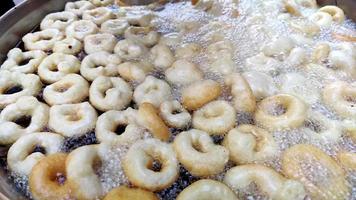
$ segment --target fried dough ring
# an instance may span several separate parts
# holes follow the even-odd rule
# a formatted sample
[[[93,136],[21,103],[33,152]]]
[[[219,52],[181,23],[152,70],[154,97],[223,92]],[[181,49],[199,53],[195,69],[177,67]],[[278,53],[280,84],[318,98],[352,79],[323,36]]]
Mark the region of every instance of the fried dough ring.
[[[105,197],[103,200],[159,200],[159,198],[153,193],[142,189],[136,188],[130,188],[126,186],[121,186],[116,188],[115,188],[110,191],[109,192]]]

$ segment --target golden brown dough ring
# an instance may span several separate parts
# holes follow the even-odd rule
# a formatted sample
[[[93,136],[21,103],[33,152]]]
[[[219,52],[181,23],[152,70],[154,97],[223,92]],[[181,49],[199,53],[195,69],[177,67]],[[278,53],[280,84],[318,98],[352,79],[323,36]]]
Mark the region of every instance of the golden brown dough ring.
[[[103,200],[159,200],[157,196],[152,192],[147,191],[142,189],[136,188],[130,188],[126,186],[120,186],[120,187],[112,189],[105,197]]]
[[[61,153],[57,153],[48,156],[40,160],[33,168],[29,176],[29,185],[32,196],[37,200],[57,200],[72,199],[71,193],[72,189],[70,183],[69,183],[61,178],[66,178],[65,163],[68,154]]]
[[[220,85],[216,81],[210,80],[201,80],[203,81],[198,81],[190,85],[182,90],[182,103],[184,107],[188,110],[196,110],[203,106],[204,105],[220,96],[222,90]]]
[[[312,199],[321,199],[325,200],[334,199],[347,199],[350,193],[344,171],[331,157],[326,154],[321,150],[311,145],[303,144],[299,144],[291,147],[284,152],[282,159],[282,171],[287,177],[292,178],[298,180],[303,183],[306,189],[309,193]],[[319,183],[315,183],[311,176],[306,175],[306,171],[310,171],[313,165],[315,166],[315,170],[323,172],[313,179],[317,178],[318,179],[322,178],[324,180],[318,180]],[[319,182],[322,181],[322,184]]]
[[[261,101],[255,114],[255,119],[257,123],[268,129],[272,131],[275,130],[292,128],[296,128],[302,125],[306,118],[306,111],[307,107],[302,100],[294,96],[285,94],[281,94],[269,97]],[[282,112],[280,114],[280,107]]]
[[[256,100],[252,90],[249,84],[245,79],[245,78],[238,73],[234,73],[225,77],[225,84],[231,87],[231,93],[234,97],[233,101],[235,109],[239,112],[244,112],[253,113],[256,109]]]
[[[348,152],[341,152],[337,154],[337,158],[343,168],[351,170],[356,170],[356,153]]]
[[[159,112],[152,104],[145,102],[140,105],[138,112],[138,115],[140,123],[151,132],[154,137],[159,139],[163,141],[168,141],[170,134],[168,127],[166,125],[159,115]]]

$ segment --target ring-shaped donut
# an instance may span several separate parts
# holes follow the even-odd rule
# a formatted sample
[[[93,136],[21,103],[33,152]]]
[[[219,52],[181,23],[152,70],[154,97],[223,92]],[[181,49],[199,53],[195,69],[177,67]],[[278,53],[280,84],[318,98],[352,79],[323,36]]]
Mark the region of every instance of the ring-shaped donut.
[[[47,54],[40,50],[25,51],[24,53],[20,48],[15,48],[11,50],[10,50],[8,54],[7,53],[7,58],[1,66],[1,70],[7,70],[13,72],[28,73],[32,73],[36,72],[38,67],[42,61],[47,55]]]
[[[142,57],[147,55],[149,51],[148,51],[147,47],[140,43],[139,42],[128,39],[123,39],[125,40],[120,40],[116,45],[114,50],[115,54],[118,54],[122,59],[129,60],[136,60],[142,58]]]
[[[55,43],[53,48],[53,52],[58,53],[62,53],[66,54],[75,55],[79,53],[82,49],[83,48],[83,44],[78,40],[74,38],[66,38],[66,39],[59,41],[58,41]]]
[[[107,6],[114,3],[114,0],[89,0],[90,2],[96,6]]]
[[[292,179],[287,179],[271,168],[262,165],[252,164],[248,164],[246,165],[240,165],[232,168],[227,171],[224,178],[224,183],[234,190],[242,189],[246,187],[252,183],[255,183],[260,190],[261,191],[268,196],[269,199],[284,200],[282,199],[297,200],[303,200],[306,195],[303,184],[299,182]]]
[[[306,118],[306,113],[307,107],[303,101],[296,97],[291,95],[283,94],[277,94],[279,95],[272,96],[264,99],[259,103],[257,111],[255,113],[255,121],[260,125],[272,131],[281,129],[296,128],[300,127],[304,122]]]
[[[110,143],[122,145],[129,145],[133,143],[142,138],[144,134],[144,129],[135,123],[128,115],[128,111],[122,111],[110,110],[100,115],[96,124],[95,135],[98,140],[103,143]],[[121,131],[119,132],[115,130]]]
[[[43,92],[43,97],[46,102],[50,105],[61,104],[80,103],[81,102],[89,96],[89,83],[81,76],[77,74],[68,74],[62,78],[58,81],[50,85],[46,86]]]
[[[117,40],[114,35],[106,33],[99,33],[97,34],[89,35],[84,38],[84,49],[87,54],[90,54],[102,51],[105,51],[111,53],[114,51],[115,46],[117,42]]]
[[[194,128],[202,130],[212,135],[223,135],[233,128],[235,126],[236,118],[236,112],[234,108],[227,102],[222,100],[216,100],[218,101],[213,101],[205,105],[201,108],[197,110],[193,113],[192,123]]]
[[[171,66],[175,60],[174,56],[172,52],[168,46],[163,44],[158,44],[151,48],[150,53],[150,57],[153,62],[152,63],[156,68],[164,70],[170,67],[172,67]]]
[[[194,129],[181,133],[175,137],[173,145],[174,149],[177,154],[177,157],[180,163],[194,176],[205,177],[217,174],[223,171],[225,166],[229,159],[229,150],[222,146],[214,144],[212,138],[206,133],[202,131]]]
[[[13,143],[22,136],[35,132],[41,131],[47,126],[49,115],[49,107],[45,104],[38,101],[35,97],[29,96],[25,96],[19,98],[16,102],[7,106],[1,111],[0,118],[0,144],[9,144]]]
[[[42,88],[42,84],[39,77],[37,75],[33,74],[24,74],[17,72],[11,72],[4,70],[0,70],[0,108],[3,108],[8,105],[12,103],[15,103],[20,97],[27,96],[35,96],[39,94]]]
[[[94,129],[97,119],[97,113],[95,109],[87,102],[75,104],[69,104],[55,105],[50,108],[49,127],[56,132],[61,134],[67,137],[80,136],[85,134]]]
[[[47,156],[39,161],[33,168],[29,176],[29,186],[31,193],[34,198],[38,200],[44,200],[48,199],[55,200],[71,199],[72,188],[70,184],[65,180],[66,176],[65,165],[67,154],[61,153],[56,153]]]
[[[118,67],[118,71],[121,77],[128,81],[132,81],[140,83],[144,81],[148,73],[152,71],[153,69],[153,65],[147,62],[139,62],[134,61],[130,62],[125,62],[119,65]]]
[[[26,34],[22,39],[24,43],[26,51],[27,50],[34,50],[51,51],[55,43],[56,42],[61,40],[64,38],[64,34],[60,31],[56,29],[47,29],[40,31]]]
[[[84,11],[86,10],[90,10],[95,8],[95,6],[91,3],[88,1],[82,0],[80,1],[70,2],[66,3],[65,7],[65,11],[68,11],[73,13],[79,17],[81,17],[82,16]]]
[[[74,150],[69,154],[65,163],[66,167],[67,177],[67,181],[72,187],[73,192],[72,192],[76,199],[91,200],[96,199],[100,199],[104,194],[104,190],[99,177],[96,173],[95,167],[99,167],[103,162],[105,157],[109,152],[108,145],[104,144],[99,144],[97,145],[90,145],[82,146]],[[90,188],[90,190],[87,189]]]
[[[145,102],[151,103],[152,104],[157,107],[159,107],[162,102],[168,100],[172,99],[171,89],[170,87],[164,80],[158,79],[152,76],[147,76],[144,81],[139,85],[135,89],[133,97],[134,97],[134,101],[139,105]]]
[[[150,131],[150,132],[154,137],[159,139],[163,141],[168,141],[169,137],[170,137],[170,133],[168,128],[162,119],[159,115],[159,111],[152,104],[145,102],[139,106],[138,115],[138,123]]]
[[[240,164],[244,164],[258,162],[265,162],[278,155],[278,146],[272,134],[271,134],[265,130],[253,125],[249,125],[241,125],[236,128],[229,131],[223,142],[224,146],[230,151],[230,159],[236,163]]]
[[[97,7],[97,8],[89,10],[84,11],[83,14],[82,19],[84,20],[88,20],[93,22],[97,25],[99,26],[100,25],[106,21],[110,19],[114,18],[115,15],[114,14],[109,8],[105,7]]]
[[[227,75],[225,78],[225,84],[231,88],[231,94],[232,94],[234,98],[233,100],[234,108],[239,112],[253,113],[256,109],[256,100],[251,88],[249,84],[245,79],[244,77],[237,73],[232,73],[234,74]]]
[[[65,30],[66,27],[73,22],[77,20],[77,16],[73,13],[68,11],[64,11],[60,12],[52,13],[49,14],[41,21],[40,26],[41,30],[50,29],[57,29],[61,31]]]
[[[179,128],[184,128],[189,126],[191,121],[191,116],[183,106],[176,100],[172,100],[174,101],[167,101],[163,102],[160,106],[160,114],[165,122],[170,126],[172,127]]]
[[[62,78],[68,74],[72,73],[76,73],[79,72],[80,68],[80,62],[77,57],[74,56],[61,53],[53,53],[45,58],[39,66],[38,69],[38,74],[43,81],[47,83],[53,83],[58,81]]]
[[[332,24],[333,18],[331,15],[325,12],[317,12],[315,13],[310,16],[309,17],[310,20],[318,25],[322,27],[328,27]]]
[[[129,22],[128,24],[127,20],[123,19],[119,18],[121,19],[112,19],[108,20],[101,24],[101,32],[108,33],[117,36],[123,35],[125,31],[129,26]]]
[[[204,200],[208,199],[221,200],[238,200],[238,199],[235,194],[229,187],[222,183],[214,180],[208,179],[202,179],[200,180],[195,182],[186,188],[178,195],[177,200]]]
[[[125,174],[128,178],[131,183],[136,186],[145,189],[152,191],[158,191],[167,188],[172,185],[177,178],[179,169],[178,165],[178,161],[175,153],[171,144],[166,143],[162,142],[157,139],[145,139],[137,142],[132,145],[126,155],[123,161],[123,167]],[[158,171],[154,171],[154,161],[161,163],[161,169]]]
[[[151,20],[152,20],[154,16],[151,11],[143,10],[130,10],[130,11],[126,13],[125,19],[129,22],[130,25],[134,26],[147,27],[151,25]]]
[[[119,56],[105,52],[97,52],[86,56],[82,61],[81,65],[80,70],[81,75],[89,81],[94,81],[97,77],[102,76],[106,76],[110,77],[119,75],[118,74],[118,67],[119,65],[122,61]]]
[[[219,83],[215,81],[209,79],[205,80],[198,81],[186,87],[182,90],[182,103],[184,107],[188,110],[196,110],[208,103],[219,97],[222,91],[222,89]]]
[[[193,63],[189,61],[185,60],[176,60],[165,72],[165,76],[167,81],[173,84],[182,85],[187,85],[192,84],[192,83],[203,79],[204,75],[202,71]]]
[[[345,18],[345,15],[343,10],[336,6],[330,5],[326,6],[325,6],[319,9],[319,12],[323,12],[327,13],[332,16],[333,21],[337,23],[341,23],[344,22]]]
[[[53,133],[47,132],[36,132],[21,137],[11,146],[8,152],[7,157],[7,161],[9,169],[13,172],[19,175],[25,175],[25,176],[29,175],[33,167],[39,161],[47,155],[48,155],[60,152],[64,141],[64,139],[61,135]],[[40,147],[44,149],[44,152],[34,152],[36,147]]]
[[[336,82],[329,84],[323,89],[322,94],[323,100],[325,104],[339,115],[345,118],[355,118],[356,116],[356,87],[354,83],[349,83],[341,81],[336,81]]]
[[[66,29],[66,36],[75,38],[81,41],[83,41],[85,37],[92,34],[96,34],[99,30],[96,24],[89,20],[78,20],[80,21],[76,21],[69,25]]]
[[[103,111],[114,110],[122,110],[128,106],[132,99],[133,93],[131,86],[126,82],[122,79],[118,77],[112,77],[98,76],[92,83],[90,87],[89,94],[90,101],[93,106],[99,110]]]
[[[103,200],[159,200],[157,196],[152,192],[147,191],[139,188],[130,188],[126,186],[120,186],[109,191],[109,192],[105,197]]]
[[[131,26],[126,29],[124,34],[125,38],[126,39],[130,39],[134,41],[137,41],[147,46],[147,47],[151,47],[155,45],[159,40],[159,34],[155,31],[154,31],[149,27],[135,27]]]
[[[293,146],[289,148],[283,153],[282,160],[282,170],[284,174],[288,177],[292,178],[299,181],[303,183],[311,198],[330,199],[347,199],[350,193],[343,169],[329,156],[321,150],[311,145],[303,144],[299,144]],[[317,184],[314,180],[320,181],[324,184]],[[306,171],[311,171],[307,176]],[[310,169],[315,169],[314,173]],[[317,173],[321,171],[324,173]]]

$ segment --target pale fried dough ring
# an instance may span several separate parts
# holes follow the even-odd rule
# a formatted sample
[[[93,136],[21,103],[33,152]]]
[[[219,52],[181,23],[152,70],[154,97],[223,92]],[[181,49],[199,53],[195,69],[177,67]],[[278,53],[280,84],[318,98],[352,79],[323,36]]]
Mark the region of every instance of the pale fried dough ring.
[[[157,139],[146,139],[137,142],[131,146],[124,159],[123,164],[123,168],[126,175],[131,183],[136,186],[152,191],[158,191],[166,188],[173,184],[176,179],[177,179],[179,170],[178,163],[175,152],[170,144],[162,142]],[[153,160],[159,161],[162,166],[159,172],[152,171]]]
[[[97,7],[97,8],[89,10],[84,11],[83,14],[82,19],[85,20],[89,20],[93,22],[97,25],[99,26],[100,25],[106,21],[113,18],[115,16],[111,10],[109,8],[105,7]]]
[[[177,154],[177,157],[180,162],[193,176],[204,177],[214,175],[219,173],[223,171],[225,166],[229,159],[229,151],[224,147],[219,145],[215,145],[211,137],[206,133],[202,131],[194,129],[185,132],[181,132],[174,140],[173,146]]]
[[[63,33],[56,29],[47,29],[40,31],[26,34],[22,39],[24,43],[25,47],[25,49],[30,50],[37,50],[48,51],[52,50],[53,47],[56,41],[58,41],[64,38],[64,37]]]
[[[232,74],[225,77],[225,82],[230,88],[231,86],[231,94],[233,95],[234,99],[234,105],[235,109],[239,112],[243,112],[252,113],[256,110],[256,100],[254,95],[248,82],[241,75],[237,73]]]
[[[341,167],[329,156],[319,149],[311,145],[301,144],[292,146],[283,153],[282,162],[282,169],[284,174],[288,177],[298,180],[303,183],[306,189],[312,197],[310,198],[335,199],[346,199],[349,195],[349,190],[345,174]],[[322,166],[323,171],[327,170],[327,176],[323,176],[324,180],[322,185],[315,184],[311,178],[311,176],[307,176],[304,171],[310,169],[308,166],[313,164]],[[317,168],[320,170],[321,166]]]
[[[82,49],[83,48],[83,44],[78,40],[74,38],[66,38],[66,39],[59,41],[58,41],[54,44],[53,51],[53,52],[57,53],[61,53],[75,55],[79,53]]]
[[[52,13],[48,14],[41,22],[40,26],[41,30],[50,29],[57,29],[61,31],[65,30],[68,25],[77,20],[77,16],[73,13],[68,11],[62,11],[64,12],[60,12]]]
[[[80,1],[70,2],[66,3],[65,7],[65,11],[67,11],[71,12],[75,14],[80,18],[85,10],[89,10],[95,8],[95,6],[91,3],[88,1],[82,0]]]
[[[323,12],[327,13],[331,15],[334,22],[335,21],[337,23],[342,23],[345,19],[345,15],[343,11],[343,10],[336,6],[330,5],[326,6],[325,6],[319,9],[319,12]]]
[[[296,128],[300,126],[304,123],[306,116],[306,110],[307,108],[303,101],[298,98],[291,95],[283,94],[273,96],[269,97],[263,100],[259,103],[258,108],[255,114],[255,119],[257,123],[270,130],[275,130],[292,128]],[[280,106],[283,109],[282,114],[277,112],[275,113],[275,109],[279,109]]]
[[[234,167],[227,171],[224,179],[224,183],[234,189],[242,189],[246,187],[253,182],[266,194],[267,194],[269,199],[284,200],[303,200],[306,195],[303,185],[299,182],[291,179],[287,179],[271,168],[262,165],[252,164],[246,165],[241,165]]]
[[[141,124],[151,132],[154,137],[159,139],[163,141],[168,141],[170,134],[168,127],[166,125],[159,115],[159,111],[152,104],[144,102],[140,105],[138,113],[139,120],[140,124]]]
[[[29,185],[31,194],[35,199],[40,200],[56,200],[71,199],[72,187],[66,180],[63,184],[58,181],[58,177],[61,176],[66,177],[65,164],[66,159],[68,154],[60,153],[55,153],[44,158],[39,161],[33,168],[29,176]]]
[[[226,148],[230,151],[230,159],[236,163],[240,164],[244,164],[256,162],[262,162],[267,161],[274,157],[278,155],[278,146],[272,135],[263,129],[256,126],[250,125],[241,125],[234,129],[230,130],[225,138],[223,143]]]
[[[208,80],[204,80],[196,82],[188,86],[182,90],[182,103],[185,108],[189,110],[196,110],[200,108],[211,101],[219,97],[222,91],[220,84],[215,81],[207,79]]]
[[[149,63],[145,62],[124,62],[118,66],[118,71],[121,77],[128,81],[135,81],[140,83],[144,81],[148,73],[152,71],[153,70],[153,66]]]
[[[180,128],[188,127],[191,121],[191,116],[178,101],[174,100],[175,101],[167,101],[163,102],[160,106],[160,114],[165,122],[171,127]]]
[[[137,41],[147,46],[147,47],[151,47],[158,43],[160,35],[155,31],[151,30],[151,28],[149,27],[136,27],[130,26],[132,27],[127,28],[124,34],[125,38],[126,39],[130,39],[134,41]]]
[[[192,123],[194,128],[199,129],[205,131],[211,135],[223,135],[233,128],[235,126],[236,116],[236,112],[232,106],[228,102],[220,100],[216,100],[218,101],[213,101],[205,105],[198,110],[194,112],[193,117]]]
[[[69,37],[73,37],[81,41],[83,41],[86,36],[97,33],[99,30],[96,24],[89,20],[78,20],[80,21],[76,21],[69,25],[66,29],[66,36]]]
[[[205,200],[209,199],[220,200],[238,200],[238,199],[235,194],[229,187],[222,183],[214,180],[206,179],[202,179],[200,180],[195,182],[186,188],[178,195],[177,200]]]
[[[105,197],[103,200],[159,200],[157,196],[153,193],[142,189],[136,188],[130,188],[126,186],[121,186],[116,188],[115,188],[110,191],[109,192]]]
[[[167,81],[173,84],[182,85],[188,85],[192,83],[203,79],[204,74],[203,73],[195,64],[189,61],[185,60],[178,60],[171,64],[173,65],[165,71],[165,76]]]
[[[84,38],[84,49],[87,54],[98,53],[96,52],[104,51],[110,53],[112,53],[114,50],[117,40],[114,35],[107,33],[99,33],[97,34],[89,35]]]

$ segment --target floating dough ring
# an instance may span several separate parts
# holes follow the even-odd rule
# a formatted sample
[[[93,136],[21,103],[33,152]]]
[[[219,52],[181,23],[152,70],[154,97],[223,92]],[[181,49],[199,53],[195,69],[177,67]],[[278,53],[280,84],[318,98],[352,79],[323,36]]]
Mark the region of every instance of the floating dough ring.
[[[89,81],[94,81],[97,77],[102,76],[114,76],[118,75],[118,66],[122,61],[119,56],[105,52],[98,52],[86,56],[83,60],[81,64],[80,71],[81,75],[87,79]]]
[[[36,132],[20,137],[10,148],[7,155],[7,162],[10,170],[19,175],[29,175],[33,167],[39,161],[47,155],[50,155],[55,153],[60,152],[61,148],[63,144],[64,138],[58,134],[46,132]],[[36,147],[40,147],[44,149],[45,152],[34,152]]]
[[[181,132],[175,139],[173,145],[175,151],[176,151],[179,162],[194,176],[204,177],[214,175],[219,173],[223,171],[225,166],[229,159],[229,151],[224,147],[219,145],[215,145],[211,137],[206,133],[202,131],[194,129],[185,132]]]
[[[128,27],[124,33],[125,39],[130,39],[134,41],[137,41],[147,46],[147,47],[151,47],[155,45],[159,40],[159,34],[155,31],[151,30],[151,28],[149,27]]]
[[[144,129],[140,127],[133,121],[129,118],[126,111],[122,111],[110,110],[100,115],[97,122],[95,131],[96,137],[100,142],[105,143],[112,143],[121,145],[130,144],[134,143],[141,138],[144,134]],[[116,130],[121,130],[118,134]],[[122,133],[121,129],[124,129]]]
[[[120,35],[124,34],[125,30],[129,27],[127,20],[123,19],[110,19],[112,20],[108,20],[102,24],[101,25],[101,32],[108,33],[116,36],[120,36]]]
[[[50,29],[57,29],[61,31],[65,30],[66,27],[73,22],[77,20],[77,16],[73,13],[68,11],[62,11],[64,12],[60,12],[52,13],[48,14],[41,22],[40,26],[41,30]]]
[[[294,96],[285,94],[280,94],[273,96],[269,97],[261,101],[255,114],[255,119],[257,123],[268,129],[272,131],[275,130],[292,128],[296,128],[300,126],[304,123],[306,116],[306,110],[307,108],[303,101]]]
[[[125,18],[129,23],[130,25],[143,27],[147,27],[151,25],[151,22],[154,16],[151,11],[139,10],[131,10],[130,13],[129,11],[125,17]]]
[[[80,69],[80,61],[75,57],[76,56],[59,53],[53,53],[44,59],[38,68],[38,74],[43,81],[47,83],[53,83],[58,81],[68,74],[73,73],[77,73]]]
[[[110,53],[113,52],[114,49],[117,42],[117,40],[114,35],[106,33],[99,33],[97,34],[89,35],[84,38],[84,49],[87,54],[90,54],[102,51],[105,51]]]
[[[214,180],[206,179],[202,179],[200,180],[195,182],[186,188],[178,195],[177,200],[204,200],[208,199],[221,200],[238,200],[238,199],[235,194],[229,187],[222,183]]]
[[[342,167],[343,167],[347,170],[356,170],[356,153],[348,152],[341,152],[337,154],[337,158]]]
[[[256,162],[262,162],[267,161],[274,157],[278,155],[278,146],[273,137],[270,133],[256,126],[250,125],[242,125],[238,127],[229,131],[223,142],[224,146],[230,151],[230,159],[236,163],[240,164],[244,164]]]
[[[172,66],[165,71],[165,76],[167,81],[173,84],[180,85],[188,85],[194,83],[194,82],[202,80],[204,76],[203,72],[193,63],[189,61],[185,60],[178,60],[172,64]]]
[[[151,58],[153,61],[153,65],[158,68],[161,69],[166,69],[170,67],[173,63],[175,59],[174,56],[172,52],[168,46],[163,44],[157,44],[152,48],[150,52],[151,54]]]
[[[49,105],[62,104],[79,103],[81,102],[89,96],[89,83],[81,76],[77,74],[68,74],[62,78],[58,81],[50,85],[49,85],[44,89],[43,94],[44,99]]]
[[[99,30],[96,24],[92,22],[89,20],[78,20],[80,21],[76,21],[69,25],[66,29],[66,36],[75,38],[81,41],[83,41],[86,36],[97,33]]]
[[[339,81],[337,81],[326,86],[323,90],[322,95],[324,103],[338,114],[343,117],[348,118],[355,118],[356,116],[356,102],[355,104],[356,96],[356,86],[354,86],[354,83],[350,84],[345,82]]]
[[[0,73],[0,108],[3,108],[8,105],[12,103],[15,103],[20,97],[27,96],[36,96],[40,92],[42,88],[42,84],[39,77],[37,75],[31,74],[24,74],[16,72],[11,72],[3,70],[1,70]]]
[[[145,189],[152,191],[158,191],[167,188],[173,184],[176,180],[178,176],[178,162],[176,158],[176,155],[171,145],[160,141],[156,139],[145,139],[137,142],[131,146],[124,159],[123,163],[123,167],[125,174],[128,178],[131,183],[136,186]],[[158,161],[161,165],[161,169],[158,171],[154,171],[153,167],[154,161]]]
[[[50,108],[49,127],[56,132],[61,134],[67,137],[80,136],[85,134],[94,129],[97,119],[97,114],[95,109],[87,102],[82,102],[84,103],[72,104],[55,105]]]
[[[331,15],[325,12],[317,12],[313,14],[308,18],[312,21],[318,25],[322,27],[328,27],[332,24],[333,18]]]
[[[67,180],[68,184],[72,185],[73,191],[74,199],[81,199],[85,200],[94,199],[100,199],[104,195],[104,191],[100,179],[96,173],[95,167],[99,167],[103,162],[105,157],[109,152],[107,145],[103,144],[97,145],[88,145],[80,147],[71,152],[68,156],[65,165],[66,163]],[[87,189],[90,188],[90,190]]]
[[[29,185],[31,194],[35,199],[42,200],[48,199],[55,200],[72,199],[71,194],[73,189],[69,183],[65,180],[66,176],[65,165],[67,154],[61,153],[55,153],[44,158],[39,161],[33,168],[29,176]]]
[[[170,133],[168,128],[164,122],[159,115],[159,111],[152,104],[148,103],[145,102],[140,105],[138,112],[138,118],[139,122],[143,127],[147,128],[154,137],[164,141],[168,141],[170,136]]]
[[[47,54],[40,50],[34,50],[30,51],[22,52],[22,50],[18,48],[13,48],[15,49],[10,50],[8,54],[7,55],[7,60],[0,66],[1,70],[6,70],[14,72],[27,73],[34,73],[37,69],[37,68],[45,57],[47,56]]]
[[[240,74],[236,73],[235,73],[225,77],[225,82],[230,88],[231,86],[231,94],[233,95],[234,99],[234,106],[236,110],[242,112],[253,113],[256,109],[256,100],[251,88],[249,84]]]
[[[13,104],[9,105],[3,109],[0,115],[0,144],[10,144],[15,142],[20,137],[34,132],[41,131],[47,126],[49,114],[49,107],[45,104],[41,103],[34,97],[25,96],[20,98]],[[25,122],[29,118],[29,123]]]
[[[203,81],[198,81],[188,86],[182,90],[182,103],[184,107],[188,110],[196,110],[208,103],[219,97],[222,91],[220,84],[215,81],[211,80],[201,80]]]
[[[167,101],[163,102],[160,106],[160,114],[164,120],[169,126],[177,128],[183,128],[188,127],[191,121],[191,116],[178,101],[174,100],[175,101]]]
[[[126,82],[122,79],[118,77],[110,77],[100,76],[95,79],[92,83],[90,87],[89,94],[91,104],[96,108],[102,111],[115,110],[121,110],[128,106],[132,99],[133,92],[131,86]]]
[[[90,10],[95,8],[95,6],[91,3],[87,1],[81,0],[83,1],[70,2],[66,3],[65,7],[65,11],[68,11],[73,13],[79,17],[81,17],[84,11],[86,10]]]
[[[159,200],[159,198],[153,193],[142,189],[136,188],[130,188],[126,186],[120,186],[120,187],[112,189],[105,197],[103,200]]]
[[[199,44],[195,43],[186,43],[188,44],[184,44],[176,49],[175,54],[175,56],[179,59],[185,59],[193,57],[197,55],[201,52],[202,48]],[[162,37],[160,42],[161,43],[162,41]]]
[[[51,51],[56,41],[62,40],[64,37],[63,33],[56,29],[48,29],[40,31],[26,34],[22,39],[24,43],[25,47],[25,49],[30,50],[36,50]]]
[[[138,59],[148,54],[148,49],[142,44],[136,41],[131,40],[127,39],[123,39],[125,40],[120,40],[116,45],[114,50],[115,54],[119,55],[122,58],[126,60],[131,60]]]
[[[292,146],[283,153],[282,162],[282,170],[284,174],[288,177],[298,180],[303,183],[306,189],[310,194],[312,199],[316,198],[329,199],[347,199],[349,194],[349,190],[346,178],[343,170],[331,157],[326,154],[321,150],[313,146],[304,144],[300,144]],[[323,176],[323,184],[317,184],[313,181],[311,176],[306,175],[305,171],[310,169],[308,165],[315,165],[318,167],[313,169],[321,170],[328,176],[322,175],[317,176]]]
[[[202,130],[212,135],[223,135],[233,128],[235,126],[236,116],[236,112],[232,106],[228,102],[219,100],[208,103],[198,110],[193,113],[193,119],[192,123],[194,128]]]
[[[283,199],[294,200],[303,200],[306,195],[303,185],[299,182],[291,179],[287,179],[272,169],[268,167],[262,165],[253,164],[243,165],[234,167],[227,171],[223,182],[231,188],[239,190],[239,189],[243,189],[250,185],[251,183],[255,183],[257,186],[263,193],[268,195],[268,199],[285,200]]]
[[[82,19],[84,20],[88,20],[94,22],[96,25],[100,25],[106,21],[113,18],[115,16],[111,11],[109,8],[103,7],[99,7],[94,9],[84,11],[83,14]]]
[[[207,54],[209,55],[209,59],[210,59],[213,61],[221,58],[222,57],[232,57],[233,51],[233,47],[231,42],[225,41],[219,41],[209,45],[207,48]]]
[[[137,86],[134,92],[134,101],[139,105],[145,102],[152,103],[155,107],[159,107],[162,102],[166,100],[170,100],[172,98],[171,89],[169,85],[163,80],[158,79],[152,76],[147,76],[144,82]]]
[[[140,83],[144,81],[148,73],[152,71],[153,70],[153,66],[150,63],[146,62],[126,62],[124,63],[123,63],[118,66],[118,70],[121,77],[128,81],[135,81]]]
[[[53,52],[57,53],[61,53],[74,55],[79,53],[82,49],[83,47],[82,43],[78,40],[74,38],[66,38],[66,39],[59,41],[58,41],[54,44],[53,51]]]
[[[345,15],[343,11],[343,10],[336,6],[328,5],[329,6],[325,6],[319,9],[319,12],[323,12],[327,13],[332,16],[333,21],[337,23],[343,23],[345,19]]]

